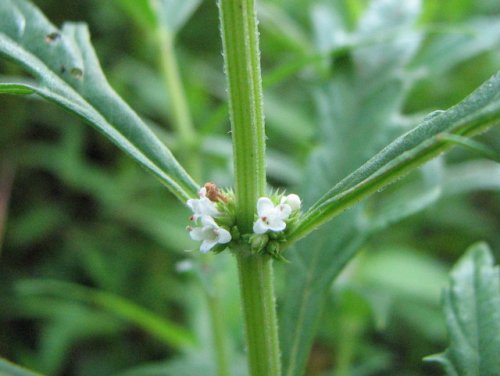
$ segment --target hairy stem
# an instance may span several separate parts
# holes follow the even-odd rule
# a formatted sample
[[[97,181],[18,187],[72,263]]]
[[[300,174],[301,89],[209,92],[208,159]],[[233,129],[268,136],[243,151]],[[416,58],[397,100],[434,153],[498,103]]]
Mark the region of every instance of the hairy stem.
[[[240,230],[245,233],[251,232],[254,218],[255,206],[258,197],[264,195],[266,183],[265,168],[265,135],[262,94],[257,25],[255,13],[255,5],[253,0],[219,0],[220,9],[226,74],[228,79],[229,91],[229,105],[232,131],[234,158],[236,200],[237,204],[237,219]]]
[[[243,312],[245,322],[249,371],[251,376],[281,376],[281,364],[274,293],[272,259],[268,257],[251,255],[245,256],[241,254],[238,258],[238,266]]]
[[[262,96],[262,87],[260,67],[257,24],[254,0],[220,0],[219,4],[226,75],[228,79],[229,93],[229,106],[232,130],[236,197],[236,219],[241,233],[252,233],[257,199],[265,194],[266,181],[265,168],[265,133]],[[246,245],[234,250],[237,256],[241,295],[246,335],[249,370],[251,376],[279,376],[281,371],[278,332],[273,284],[272,260],[268,257],[251,253]]]

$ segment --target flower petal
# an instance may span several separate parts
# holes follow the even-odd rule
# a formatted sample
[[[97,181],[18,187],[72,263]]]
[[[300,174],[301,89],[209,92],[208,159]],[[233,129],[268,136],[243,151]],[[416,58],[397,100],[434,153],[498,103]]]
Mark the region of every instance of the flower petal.
[[[267,232],[268,228],[267,224],[265,223],[260,219],[254,223],[253,228],[254,233],[258,234],[262,234],[266,232]]]
[[[257,212],[259,217],[265,216],[271,211],[274,209],[274,205],[272,201],[268,198],[266,197],[262,197],[258,199],[257,204]]]
[[[281,204],[277,206],[279,212],[278,217],[283,220],[289,219],[288,218],[292,212],[292,208],[287,204]]]
[[[206,253],[212,249],[217,243],[217,241],[215,240],[204,240],[201,245],[200,247],[200,251],[203,253]]]
[[[196,209],[195,209],[198,205],[198,201],[200,200],[194,199],[189,199],[186,204],[193,212],[196,212]]]
[[[190,230],[189,234],[192,240],[197,241],[203,241],[205,238],[204,229],[200,227],[197,227]]]
[[[204,227],[217,228],[218,226],[212,217],[208,215],[202,215],[201,218],[201,223]]]
[[[219,228],[215,231],[217,231],[217,243],[221,244],[225,244],[230,242],[232,238],[230,233],[226,230],[223,228]]]
[[[274,232],[278,232],[283,231],[286,227],[286,223],[282,220],[279,218],[270,218],[270,220],[268,222],[268,229]]]

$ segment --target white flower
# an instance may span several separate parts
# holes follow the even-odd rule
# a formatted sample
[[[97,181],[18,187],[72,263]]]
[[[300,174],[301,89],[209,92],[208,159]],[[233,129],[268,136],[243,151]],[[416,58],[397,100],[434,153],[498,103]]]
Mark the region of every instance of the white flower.
[[[291,207],[292,211],[295,211],[300,209],[301,205],[301,200],[299,196],[295,194],[290,194],[286,196],[284,196],[281,200],[281,204],[287,204]]]
[[[215,202],[211,201],[206,195],[206,188],[202,187],[198,192],[201,199],[190,199],[187,201],[187,205],[192,211],[194,215],[190,218],[194,221],[198,220],[200,217],[205,216],[216,217],[221,215],[216,206]]]
[[[284,230],[286,226],[285,220],[290,216],[292,209],[290,205],[286,203],[281,203],[275,206],[269,198],[265,197],[261,197],[257,202],[257,208],[258,220],[254,223],[253,230],[255,234],[262,234],[268,231],[279,232]]]
[[[209,251],[218,244],[225,244],[231,242],[231,235],[228,231],[221,227],[215,222],[213,218],[209,216],[203,215],[201,217],[201,221],[202,227],[188,228],[190,232],[190,236],[193,240],[198,241],[202,241],[200,248],[200,252],[205,253]]]

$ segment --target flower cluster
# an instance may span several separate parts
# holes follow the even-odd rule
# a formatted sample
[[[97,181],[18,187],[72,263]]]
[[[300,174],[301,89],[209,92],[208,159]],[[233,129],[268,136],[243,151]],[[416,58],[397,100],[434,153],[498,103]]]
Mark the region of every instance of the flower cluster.
[[[253,226],[253,234],[248,237],[248,241],[252,251],[261,254],[266,254],[278,260],[286,261],[281,252],[282,244],[286,243],[287,233],[286,231],[287,227],[297,221],[300,215],[301,199],[295,194],[291,194],[286,196],[273,196],[272,199],[267,197],[261,197],[257,202],[257,218]]]
[[[226,244],[230,242],[232,238],[228,230],[218,225],[214,218],[220,217],[223,214],[217,209],[216,202],[212,201],[207,194],[207,187],[205,186],[198,191],[200,199],[191,199],[187,201],[187,206],[192,210],[193,214],[189,219],[199,226],[195,227],[188,226],[188,230],[192,239],[196,241],[201,241],[200,252],[206,253],[219,244]]]
[[[253,252],[268,254],[277,259],[283,259],[280,253],[281,243],[286,242],[287,226],[297,221],[300,214],[301,200],[296,194],[282,195],[276,194],[270,197],[260,197],[257,202],[257,218],[253,225],[253,234],[240,234],[235,223],[235,212],[234,197],[231,192],[221,192],[214,183],[208,183],[198,191],[199,198],[187,200],[187,205],[193,213],[189,219],[195,224],[187,227],[193,240],[201,242],[200,251],[205,253],[211,250],[218,252],[225,248],[221,246],[232,242],[236,243],[241,242],[248,244]]]
[[[277,232],[281,232],[285,230],[286,226],[286,222],[289,218],[291,214],[299,210],[301,205],[301,201],[298,195],[295,194],[291,194],[287,196],[283,196],[279,204],[275,206],[269,197],[260,197],[257,203],[257,212],[258,218],[253,227],[254,234],[263,234],[268,231]]]

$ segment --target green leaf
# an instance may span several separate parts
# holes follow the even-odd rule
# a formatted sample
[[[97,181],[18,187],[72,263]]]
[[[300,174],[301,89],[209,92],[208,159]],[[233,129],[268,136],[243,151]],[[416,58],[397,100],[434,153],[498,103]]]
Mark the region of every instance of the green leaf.
[[[1,92],[3,93],[17,95],[24,95],[33,94],[34,90],[22,84],[18,84],[11,82],[12,83],[6,82],[7,83],[0,82]]]
[[[438,201],[443,195],[443,181],[444,167],[441,159],[436,159],[422,168],[419,178],[414,180],[383,195],[378,195],[371,200],[368,204],[370,209],[367,214],[366,222],[366,231],[373,233],[378,232],[389,226],[426,208]]]
[[[473,191],[485,190],[500,191],[500,165],[494,162],[482,160],[465,162],[450,166],[443,166],[439,168],[434,168],[435,162],[441,161],[437,159],[422,168],[424,178],[403,186],[385,195],[377,195],[370,204],[375,204],[375,208],[371,206],[366,219],[366,230],[370,233],[379,232],[387,227],[431,206],[439,200],[453,195],[469,193]]]
[[[400,71],[415,49],[418,37],[408,43],[407,34],[403,32],[359,52],[352,52],[352,65],[348,59],[334,60],[333,78],[315,93],[320,121],[320,132],[316,139],[321,140],[321,144],[312,155],[300,193],[306,205],[315,200],[332,185],[365,161],[391,139],[400,126],[396,121],[405,91],[405,84]],[[327,288],[364,243],[367,235],[358,229],[363,209],[359,205],[355,210],[351,210],[301,241],[295,250],[286,253],[291,262],[287,271],[287,280],[280,325],[285,376],[298,376],[303,374],[320,317]],[[369,26],[373,27],[373,33],[386,34],[395,27],[413,28],[416,12],[412,5],[406,8],[407,2],[394,1],[375,1],[364,15],[357,32],[360,38],[371,34]],[[322,7],[323,12],[315,12],[313,16],[320,17],[316,28],[318,49],[323,50],[333,47],[323,36],[334,30],[336,35],[343,32],[338,23],[339,15],[324,15],[329,10],[335,12],[334,7]],[[400,23],[392,16],[398,12],[403,14],[404,22]],[[386,30],[376,19],[388,17]],[[387,64],[382,52],[391,53],[391,64]],[[368,25],[360,25],[366,21]]]
[[[491,148],[481,143],[458,135],[448,134],[445,133],[440,135],[441,139],[448,141],[457,145],[475,152],[480,155],[484,158],[490,159],[499,163],[500,163],[500,154]]]
[[[31,91],[77,115],[102,133],[147,170],[155,175],[179,199],[183,201],[196,195],[197,185],[168,150],[130,107],[116,94],[108,83],[101,69],[90,40],[87,28],[82,24],[66,23],[60,31],[48,21],[38,9],[25,0],[5,0],[0,3],[0,19],[9,21],[0,23],[0,56],[12,61],[20,66],[37,81],[32,84],[16,84],[0,83],[0,93],[7,93],[11,94],[15,91]]]
[[[2,358],[0,358],[0,376],[42,376],[41,374],[35,373],[19,366],[12,363]]]
[[[299,191],[306,205],[315,202],[322,193],[340,181],[346,186],[337,186],[339,193],[346,191],[368,178],[393,158],[389,158],[371,170],[365,170],[366,176],[352,175],[347,179],[341,179],[362,164],[407,127],[402,115],[402,106],[414,80],[407,72],[408,63],[416,52],[420,38],[414,32],[417,12],[409,2],[389,1],[373,1],[368,12],[376,12],[370,16],[366,14],[361,18],[373,21],[373,33],[382,38],[378,42],[365,27],[355,33],[356,41],[346,53],[333,61],[333,75],[333,79],[315,92],[320,116],[320,132],[316,139],[320,141],[309,161],[304,183]],[[401,218],[394,209],[374,227],[370,230],[370,209],[365,202],[347,212],[340,214],[325,226],[301,240],[287,255],[291,262],[288,266],[280,326],[283,351],[284,375],[297,376],[303,373],[321,314],[325,294],[334,279],[362,246],[370,234]],[[432,182],[422,185],[426,192],[405,207],[405,214],[409,215],[425,207],[441,196],[440,182]],[[471,110],[475,103],[479,109],[476,119],[471,119],[472,124],[481,119],[486,120],[496,103],[495,90],[486,84],[483,88],[491,96],[480,101],[481,91],[463,109]],[[332,35],[328,30],[339,30],[337,22],[316,31],[323,34],[317,40],[321,40],[324,35]],[[360,53],[355,50],[363,47],[362,38],[372,41]],[[381,19],[388,18],[386,29],[377,20],[377,16]],[[455,113],[454,121],[459,122],[464,113]],[[398,18],[395,14],[408,10],[407,15]],[[324,14],[327,8],[320,15],[323,23],[328,17]],[[483,180],[485,187],[496,182]],[[320,43],[321,48],[332,47],[326,43]],[[406,23],[398,24],[397,19],[406,19]],[[385,55],[391,53],[389,65]],[[392,145],[382,153],[391,151]],[[409,158],[411,153],[402,153]],[[362,173],[362,168],[354,174]],[[328,203],[335,205],[334,199]],[[432,120],[430,115],[425,121]],[[419,129],[414,135],[424,130]]]
[[[477,18],[460,25],[460,27],[451,29],[435,30],[441,34],[433,36],[416,58],[412,64],[413,67],[433,76],[438,75],[462,62],[475,56],[485,51],[494,49],[500,42],[500,17],[487,17]]]
[[[449,375],[483,376],[500,374],[500,359],[499,355],[500,343],[500,271],[498,266],[494,267],[494,261],[489,247],[483,243],[479,243],[470,247],[451,272],[450,286],[444,290],[443,305],[449,336],[450,344],[444,353],[427,357],[426,360],[440,363]]]
[[[16,287],[18,293],[22,296],[53,296],[62,299],[76,300],[87,304],[96,305],[105,311],[113,314],[117,317],[136,325],[157,339],[168,345],[178,349],[185,349],[194,346],[194,340],[189,332],[175,323],[171,322],[124,298],[110,293],[89,288],[70,283],[53,280],[24,280],[19,282]]]
[[[393,182],[454,145],[454,143],[440,137],[443,132],[463,136],[471,136],[500,123],[500,73],[497,73],[463,101],[446,111],[440,113],[435,116],[429,116],[415,128],[398,138],[373,157],[367,162],[337,184],[314,204],[305,214],[302,220],[289,237],[290,241],[297,240],[376,191]]]
[[[443,182],[443,193],[447,195],[458,194],[475,190],[489,190],[496,191],[500,190],[500,165],[497,163],[489,161],[483,161],[479,160],[466,162],[447,168]]]

